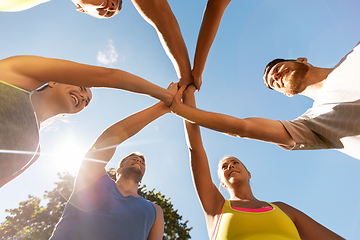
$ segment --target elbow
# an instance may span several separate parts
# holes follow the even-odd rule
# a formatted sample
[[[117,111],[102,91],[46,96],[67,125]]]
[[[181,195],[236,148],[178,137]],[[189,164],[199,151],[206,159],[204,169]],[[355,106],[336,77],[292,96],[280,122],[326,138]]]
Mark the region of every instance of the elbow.
[[[237,120],[235,124],[232,125],[235,126],[231,128],[226,134],[230,136],[241,138],[251,138],[251,136],[253,136],[251,129],[245,121],[240,122],[240,124]]]

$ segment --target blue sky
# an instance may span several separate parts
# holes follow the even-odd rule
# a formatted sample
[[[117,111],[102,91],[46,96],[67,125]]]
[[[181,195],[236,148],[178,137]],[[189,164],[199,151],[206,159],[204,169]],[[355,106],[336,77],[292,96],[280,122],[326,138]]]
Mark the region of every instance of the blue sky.
[[[210,52],[203,76],[202,90],[196,95],[198,107],[205,110],[220,112],[241,118],[254,116],[282,120],[292,120],[306,111],[312,104],[311,100],[301,96],[290,98],[266,88],[262,80],[263,67],[271,60],[278,57],[285,58],[307,57],[311,64],[321,67],[332,67],[360,41],[360,2],[352,0],[289,1],[281,0],[261,0],[257,1],[234,1],[229,4]],[[113,67],[128,71],[165,88],[172,81],[178,81],[173,66],[162,48],[155,31],[137,12],[129,0],[124,0],[122,12],[110,19],[100,20],[75,11],[75,5],[69,0],[54,0],[25,11],[14,13],[0,13],[0,59],[15,55],[35,55],[65,59],[88,64]],[[215,185],[219,184],[216,173],[217,162],[225,155],[234,155],[243,161],[252,174],[251,182],[254,194],[259,199],[267,201],[283,201],[301,210],[320,223],[347,239],[360,239],[360,161],[334,150],[298,151],[286,151],[273,144],[227,136],[214,131],[202,128],[203,142],[208,155]],[[81,157],[104,129],[116,121],[156,103],[152,98],[119,90],[94,89],[92,104],[79,114],[58,119],[41,131],[41,146],[43,154],[37,163],[21,176],[0,190],[0,222],[5,218],[5,209],[14,208],[30,194],[41,197],[45,190],[52,190],[57,179],[57,172],[69,169],[74,172]],[[170,198],[174,206],[193,229],[191,235],[193,239],[207,239],[207,233],[203,214],[192,184],[182,119],[172,114],[167,114],[149,125],[137,135],[120,146],[108,167],[115,167],[122,157],[133,151],[138,151],[146,155],[147,169],[143,182],[149,190],[155,188]],[[169,0],[169,4],[178,20],[192,62],[203,11],[206,4],[205,0]]]

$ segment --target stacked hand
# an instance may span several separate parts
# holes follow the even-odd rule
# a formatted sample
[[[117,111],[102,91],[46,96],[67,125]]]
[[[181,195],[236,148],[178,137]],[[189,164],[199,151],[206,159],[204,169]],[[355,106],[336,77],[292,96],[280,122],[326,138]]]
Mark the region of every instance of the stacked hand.
[[[195,98],[194,93],[196,89],[195,85],[192,84],[187,86],[184,85],[178,89],[171,105],[170,108],[173,112],[177,112],[177,109],[182,105],[180,104],[185,104],[190,106],[195,107]]]

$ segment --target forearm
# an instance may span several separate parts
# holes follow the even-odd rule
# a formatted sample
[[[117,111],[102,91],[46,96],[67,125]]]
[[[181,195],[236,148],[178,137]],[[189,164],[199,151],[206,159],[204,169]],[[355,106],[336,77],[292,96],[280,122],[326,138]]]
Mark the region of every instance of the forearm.
[[[94,149],[98,149],[111,147],[115,147],[117,146],[127,139],[130,138],[137,133],[147,125],[156,119],[168,112],[169,112],[169,108],[160,102],[152,106],[134,114],[114,124],[105,130],[100,136],[94,145]]]
[[[219,211],[221,207],[223,201],[223,197],[215,186],[212,181],[208,160],[202,141],[200,129],[198,125],[185,120],[184,122],[185,126],[185,132],[189,150],[191,170],[192,172],[194,184],[204,211],[208,215],[215,216]],[[195,88],[193,85],[190,85],[182,96],[184,104],[192,107],[196,107],[194,94]],[[176,100],[179,101],[178,94]]]
[[[169,106],[171,103],[173,97],[169,90],[160,87],[140,77],[122,70],[100,67],[64,60],[51,58],[47,58],[35,56],[16,56],[1,61],[1,67],[11,73],[12,78],[7,77],[11,80],[9,83],[19,86],[30,91],[35,89],[50,81],[67,84],[86,87],[106,87],[120,89],[151,96],[164,102]]]
[[[164,102],[166,105],[170,106],[172,102],[173,96],[169,90],[161,87],[150,82],[140,77],[124,71],[119,70],[115,70],[108,75],[110,76],[104,76],[103,79],[108,83],[108,87],[126,90],[131,92],[138,93],[150,96]]]
[[[184,120],[189,150],[191,171],[192,173],[194,185],[197,193],[205,214],[207,215],[214,216],[219,213],[221,207],[223,203],[224,199],[220,192],[214,184],[211,176],[210,169],[207,156],[204,148],[202,143],[200,129],[198,125],[189,122]]]
[[[192,73],[195,80],[196,79],[200,78],[204,69],[206,60],[212,44],[217,33],[218,28],[220,24],[223,14],[227,6],[231,0],[209,0],[206,7],[203,17],[202,24],[199,33],[195,54]]]
[[[178,104],[178,103],[172,105],[171,109],[174,113],[187,120],[198,125],[217,131],[229,134],[233,132],[230,131],[231,127],[229,124],[225,124],[225,123],[230,121],[228,120],[233,118],[233,117],[217,113],[210,112],[195,108],[195,107],[188,106],[184,104]]]
[[[133,4],[134,4],[138,11],[148,23],[152,25],[156,30],[160,41],[165,51],[172,62],[175,69],[180,80],[181,79],[192,79],[191,66],[186,46],[182,36],[180,28],[178,23],[167,1],[165,0],[132,0]]]
[[[217,131],[233,136],[258,140],[291,147],[294,145],[294,141],[284,127],[279,121],[262,118],[250,118],[242,119],[227,115],[213,112],[209,112],[181,104],[180,105],[176,100],[171,107],[171,110],[178,115],[201,126]]]

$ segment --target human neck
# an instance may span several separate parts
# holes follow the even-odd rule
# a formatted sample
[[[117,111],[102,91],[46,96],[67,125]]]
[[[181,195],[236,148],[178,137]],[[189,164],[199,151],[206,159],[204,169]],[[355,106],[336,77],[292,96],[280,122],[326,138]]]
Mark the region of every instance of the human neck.
[[[314,100],[319,93],[323,86],[324,82],[328,76],[333,70],[333,68],[325,68],[314,67],[310,68],[305,77],[306,80],[307,78],[306,84],[306,88],[299,94],[305,96],[306,96]]]
[[[39,124],[40,124],[46,120],[59,114],[61,113],[56,113],[50,105],[49,102],[46,98],[46,94],[42,92],[40,92],[34,91],[31,96],[31,100],[33,105],[34,111],[37,118]]]
[[[137,194],[138,188],[139,182],[138,182],[133,179],[126,179],[120,175],[120,176],[115,182],[119,190],[122,194],[122,195],[127,196],[132,195],[136,197],[139,197],[138,192]]]
[[[254,196],[250,187],[250,185],[241,185],[243,186],[238,186],[228,190],[230,195],[230,200],[257,200]]]

